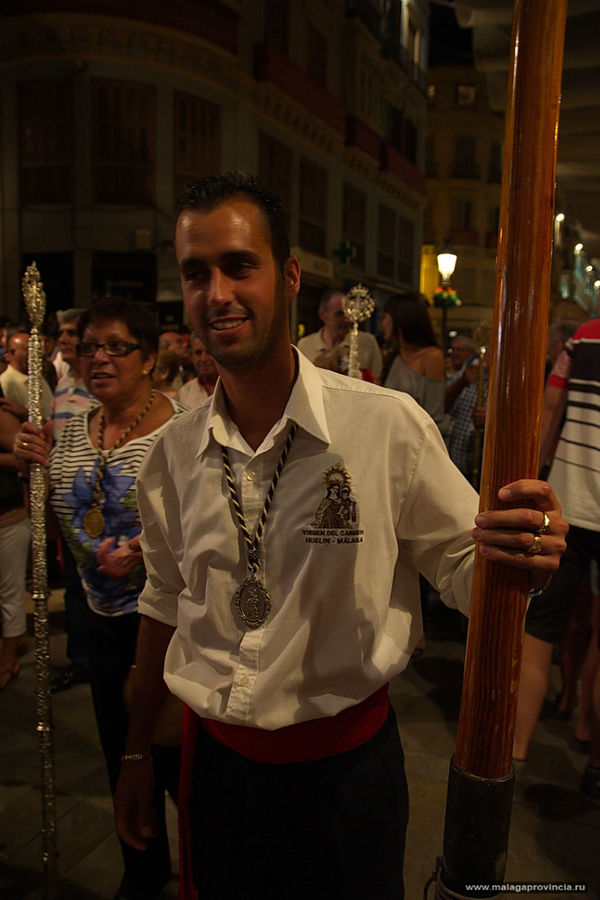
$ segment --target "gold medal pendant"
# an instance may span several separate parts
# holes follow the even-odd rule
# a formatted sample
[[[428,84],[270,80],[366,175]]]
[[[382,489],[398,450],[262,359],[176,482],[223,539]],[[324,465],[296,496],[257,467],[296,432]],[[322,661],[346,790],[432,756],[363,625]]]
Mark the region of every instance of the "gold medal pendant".
[[[271,610],[270,596],[264,584],[253,576],[244,580],[234,593],[232,599],[240,619],[248,628],[255,629],[264,624]]]
[[[103,515],[100,509],[96,507],[92,507],[85,515],[83,521],[83,528],[90,538],[94,539],[100,536],[103,532],[105,520]]]

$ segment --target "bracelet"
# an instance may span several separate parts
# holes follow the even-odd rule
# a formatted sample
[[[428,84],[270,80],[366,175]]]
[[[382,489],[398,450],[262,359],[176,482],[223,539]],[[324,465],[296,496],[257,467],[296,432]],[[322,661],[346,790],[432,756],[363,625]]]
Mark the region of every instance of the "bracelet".
[[[143,761],[152,759],[151,755],[147,753],[123,753],[120,758],[121,762],[132,761]]]

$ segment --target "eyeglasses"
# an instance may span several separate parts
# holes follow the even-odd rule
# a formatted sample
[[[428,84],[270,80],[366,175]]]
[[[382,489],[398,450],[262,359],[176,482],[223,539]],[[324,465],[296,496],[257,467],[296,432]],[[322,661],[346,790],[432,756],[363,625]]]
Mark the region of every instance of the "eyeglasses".
[[[140,348],[140,345],[125,341],[115,340],[110,340],[104,343],[90,342],[80,342],[76,349],[77,355],[81,357],[91,357],[95,355],[98,349],[102,349],[108,356],[123,357]]]

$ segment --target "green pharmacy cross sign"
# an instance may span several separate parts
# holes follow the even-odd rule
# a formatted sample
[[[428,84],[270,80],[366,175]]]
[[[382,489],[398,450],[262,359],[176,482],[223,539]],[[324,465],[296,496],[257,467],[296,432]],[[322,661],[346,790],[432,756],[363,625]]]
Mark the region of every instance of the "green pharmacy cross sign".
[[[344,264],[352,260],[355,254],[355,250],[354,245],[350,242],[342,240],[338,246],[333,252],[333,256],[339,261],[337,262]]]

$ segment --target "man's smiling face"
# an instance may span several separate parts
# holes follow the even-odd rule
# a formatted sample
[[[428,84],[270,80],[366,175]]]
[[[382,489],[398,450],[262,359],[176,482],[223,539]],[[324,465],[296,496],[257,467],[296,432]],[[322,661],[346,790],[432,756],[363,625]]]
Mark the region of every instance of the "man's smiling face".
[[[187,210],[180,215],[176,229],[175,246],[180,272],[184,300],[193,327],[222,368],[234,371],[248,370],[266,360],[283,340],[289,343],[288,304],[297,291],[294,279],[284,277],[294,262],[291,257],[286,263],[284,275],[279,272],[273,256],[268,228],[260,207],[242,197],[229,200],[209,211]]]

